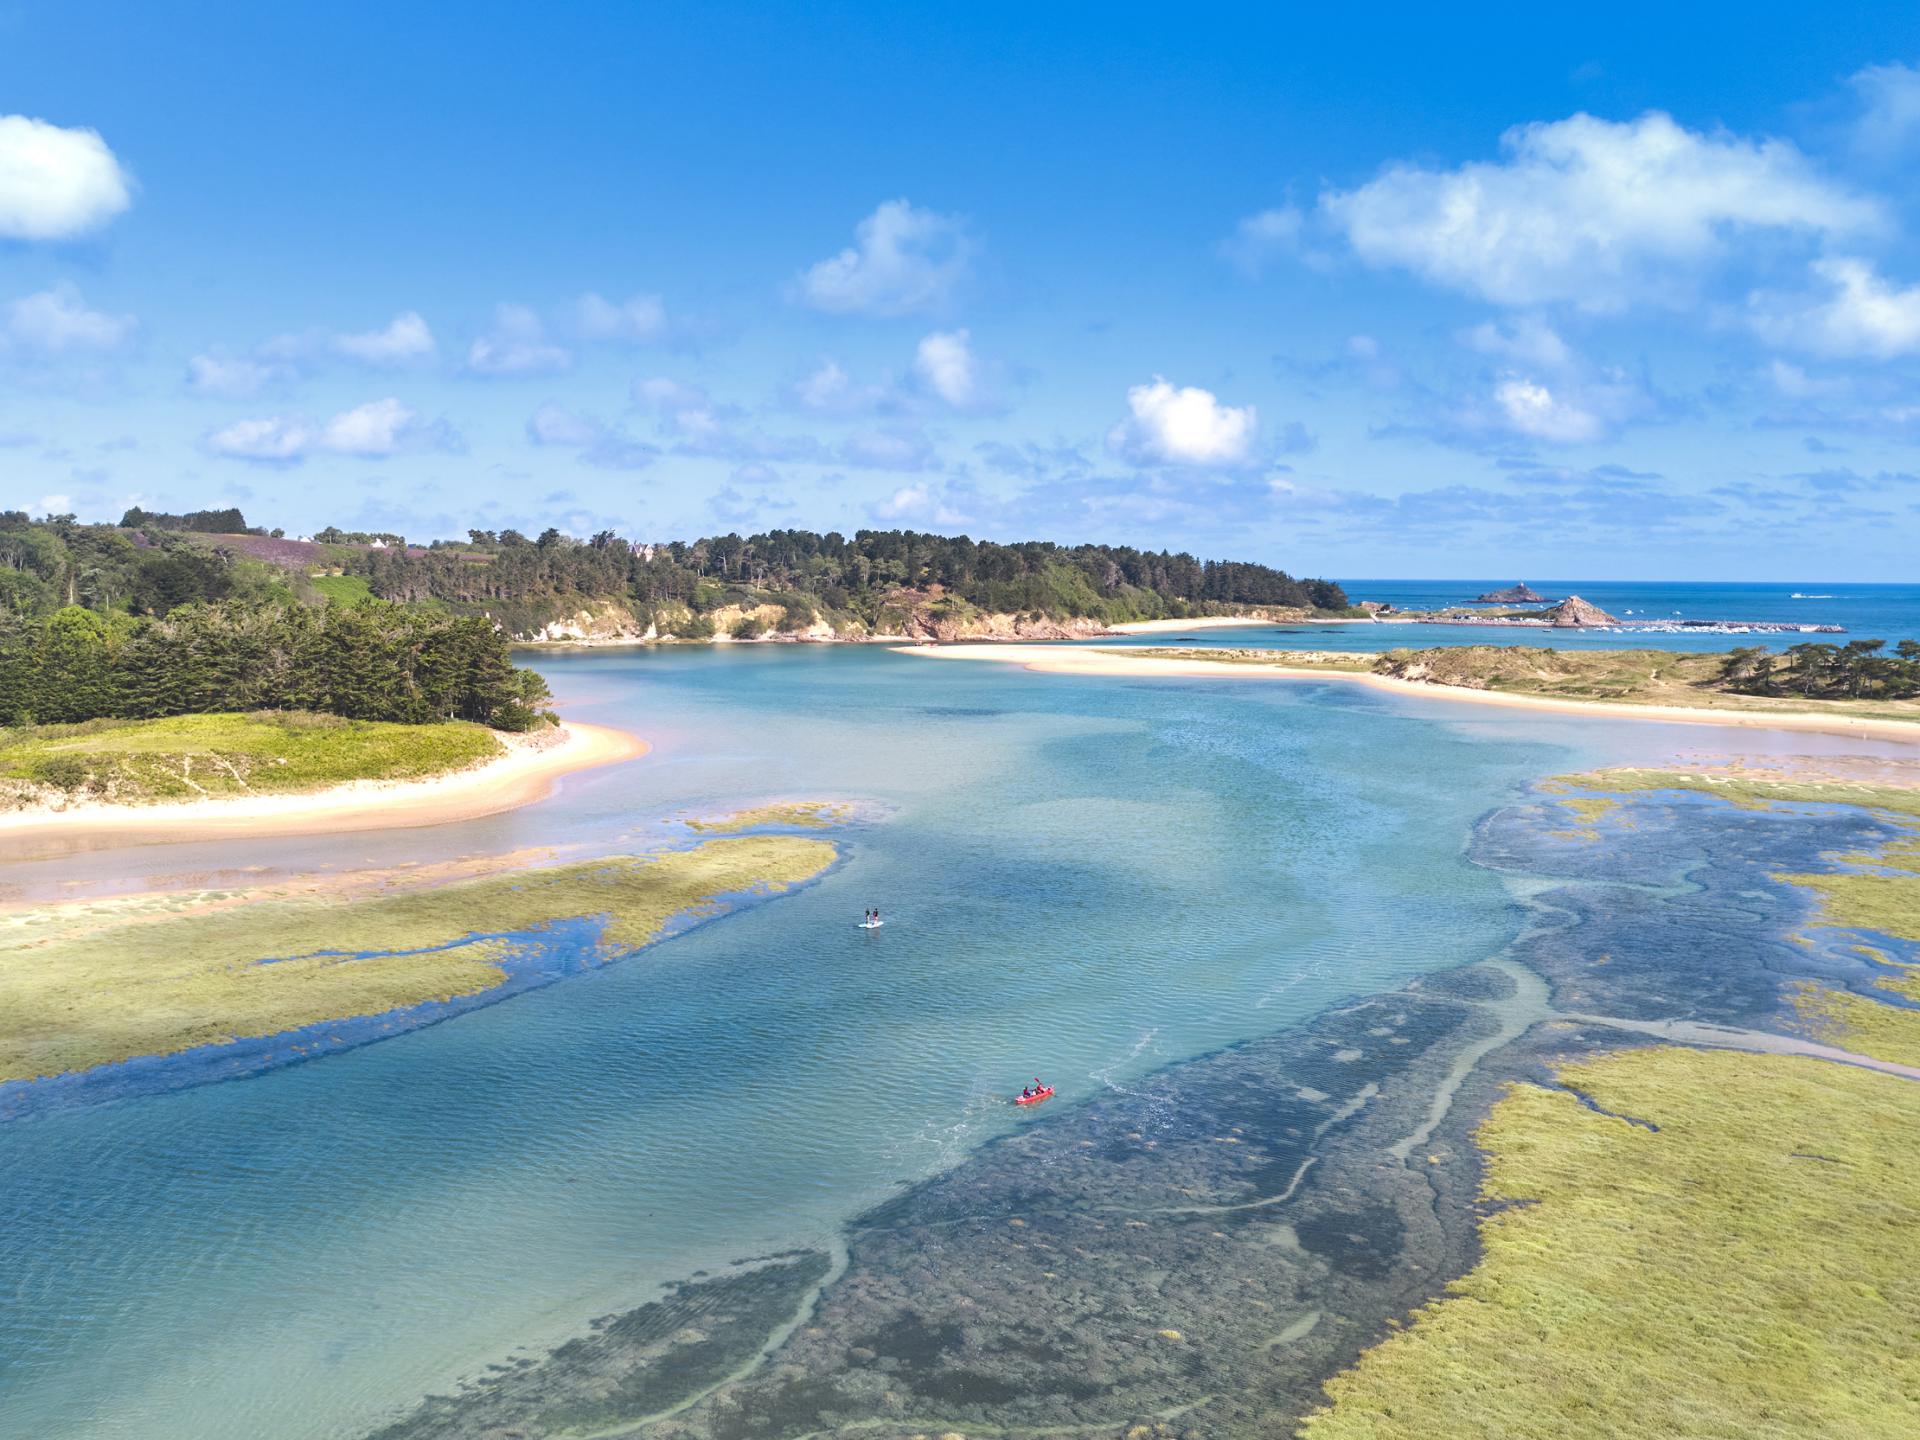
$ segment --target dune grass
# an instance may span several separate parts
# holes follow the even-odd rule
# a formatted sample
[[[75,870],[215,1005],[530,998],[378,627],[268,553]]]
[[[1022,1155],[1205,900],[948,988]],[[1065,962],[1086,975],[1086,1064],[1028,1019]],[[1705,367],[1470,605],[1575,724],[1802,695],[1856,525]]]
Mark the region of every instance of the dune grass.
[[[317,790],[352,781],[418,779],[466,768],[501,754],[501,742],[488,728],[463,722],[411,725],[291,712],[188,714],[149,721],[96,720],[80,724],[0,730],[0,806],[36,804],[51,794],[128,803],[163,802],[249,794],[276,794]]]
[[[0,1082],[48,1076],[146,1055],[159,1055],[476,993],[502,982],[510,935],[570,917],[605,916],[599,946],[606,959],[650,943],[676,915],[714,913],[731,892],[783,890],[820,874],[835,859],[835,846],[822,839],[768,835],[709,841],[692,849],[537,868],[358,899],[270,897],[163,911],[149,905],[76,907],[70,922],[35,915],[0,931]]]
[[[802,828],[825,828],[844,823],[851,817],[852,807],[842,802],[807,801],[774,803],[713,817],[692,819],[684,822],[688,828],[700,833],[730,833],[767,826],[784,826]]]
[[[1302,1425],[1307,1440],[1581,1440],[1629,1436],[1700,1440],[1798,1440],[1809,1435],[1894,1440],[1913,1435],[1920,1384],[1920,1271],[1910,1261],[1920,1244],[1920,1085],[1899,1078],[1809,1059],[1654,1047],[1563,1067],[1559,1079],[1609,1114],[1596,1113],[1570,1092],[1516,1084],[1477,1132],[1489,1156],[1483,1199],[1500,1207],[1483,1222],[1484,1258],[1476,1268],[1326,1387],[1330,1404]]]

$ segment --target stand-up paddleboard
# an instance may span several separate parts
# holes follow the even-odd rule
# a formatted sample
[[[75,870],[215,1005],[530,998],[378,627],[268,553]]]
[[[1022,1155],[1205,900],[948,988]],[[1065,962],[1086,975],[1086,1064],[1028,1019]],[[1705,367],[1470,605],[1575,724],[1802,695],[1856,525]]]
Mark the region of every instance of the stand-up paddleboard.
[[[880,920],[867,921],[859,922],[856,927],[865,930],[874,930],[882,927],[885,922]]]

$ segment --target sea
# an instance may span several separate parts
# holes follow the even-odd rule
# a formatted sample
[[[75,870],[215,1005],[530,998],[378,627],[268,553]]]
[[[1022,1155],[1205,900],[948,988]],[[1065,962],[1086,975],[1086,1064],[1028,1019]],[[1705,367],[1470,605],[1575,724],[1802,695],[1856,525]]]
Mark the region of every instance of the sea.
[[[149,888],[225,888],[293,874],[406,865],[467,855],[605,855],[689,842],[683,820],[777,800],[842,800],[858,808],[825,878],[605,966],[394,1038],[244,1078],[43,1106],[0,1127],[0,1436],[53,1440],[353,1440],[502,1363],[544,1351],[742,1257],[843,1250],[847,1223],[1037,1120],[1006,1102],[1036,1075],[1057,1086],[1054,1114],[1127,1093],[1166,1069],[1298,1026],[1329,1008],[1502,952],[1524,921],[1510,884],[1467,853],[1474,827],[1545,775],[1712,750],[1769,753],[1856,742],[1489,710],[1327,682],[1245,684],[1049,675],[851,645],[584,650],[531,655],[569,717],[632,729],[654,746],[643,760],[566,777],[545,802],[466,824],[327,837],[155,845],[0,863],[0,895],[17,902]],[[1852,634],[1920,634],[1920,591],[1882,588],[1537,584],[1614,610],[1732,619],[1842,618]],[[1458,600],[1473,584],[1356,581],[1354,594],[1411,605]],[[1354,643],[1369,627],[1302,627],[1264,643]],[[867,906],[883,909],[884,930],[855,928]]]

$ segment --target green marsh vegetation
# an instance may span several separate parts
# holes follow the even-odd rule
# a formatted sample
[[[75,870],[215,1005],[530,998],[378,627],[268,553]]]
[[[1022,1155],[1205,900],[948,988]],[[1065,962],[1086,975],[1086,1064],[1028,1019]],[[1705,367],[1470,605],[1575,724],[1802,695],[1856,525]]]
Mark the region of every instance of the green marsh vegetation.
[[[488,761],[502,752],[501,742],[489,728],[464,722],[410,725],[299,712],[259,712],[252,714],[197,714],[138,721],[111,720],[0,730],[0,805],[36,803],[50,793],[122,803],[166,802],[239,795],[301,793],[360,780],[412,780],[448,773]]]
[[[1621,1436],[1687,1436],[1691,1440],[1843,1436],[1890,1440],[1912,1435],[1920,1364],[1912,1317],[1920,1311],[1920,1273],[1909,1262],[1920,1239],[1920,1085],[1900,1078],[1809,1059],[1654,1047],[1561,1067],[1561,1090],[1519,1083],[1498,1101],[1476,1135],[1489,1157],[1481,1198],[1495,1210],[1481,1224],[1482,1262],[1326,1387],[1330,1404],[1302,1426],[1307,1440],[1485,1440],[1581,1440]]]
[[[852,807],[844,802],[806,801],[802,802],[779,802],[713,817],[692,819],[685,822],[688,828],[700,833],[727,833],[769,826],[782,826],[802,828],[825,828],[844,823],[852,817]]]
[[[1822,679],[1817,683],[1759,689],[1733,663],[1733,655],[1645,650],[1559,650],[1538,646],[1463,645],[1369,653],[1209,649],[1128,648],[1110,653],[1157,658],[1199,659],[1224,664],[1302,668],[1373,674],[1422,683],[1576,701],[1675,706],[1771,713],[1835,712],[1857,717],[1920,721],[1920,689],[1906,686],[1904,667],[1920,667],[1918,645],[1904,641],[1897,655],[1885,658],[1891,680]],[[1882,672],[1849,660],[1834,676],[1878,675]],[[1783,667],[1781,676],[1798,673]]]
[[[837,857],[828,840],[793,836],[746,836],[708,841],[688,850],[578,862],[342,901],[338,896],[207,896],[163,910],[150,903],[43,912],[0,929],[0,1082],[56,1075],[133,1058],[271,1035],[326,1021],[377,1015],[430,1001],[478,994],[504,981],[513,935],[573,917],[605,917],[598,939],[600,958],[609,960],[654,941],[676,916],[718,914],[730,893],[777,893],[820,875]]]

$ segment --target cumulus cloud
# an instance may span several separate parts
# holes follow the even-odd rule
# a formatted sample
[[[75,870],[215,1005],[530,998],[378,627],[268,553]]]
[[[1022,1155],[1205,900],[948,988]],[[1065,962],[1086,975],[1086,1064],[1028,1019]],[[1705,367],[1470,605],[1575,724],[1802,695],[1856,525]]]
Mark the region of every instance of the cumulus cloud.
[[[864,468],[911,472],[936,468],[937,456],[930,439],[917,428],[910,425],[896,425],[857,433],[846,438],[837,449],[837,457],[848,465]]]
[[[808,268],[799,279],[799,296],[808,306],[827,313],[896,316],[936,310],[945,304],[969,271],[972,247],[962,219],[915,207],[904,199],[886,201],[856,226],[856,244]]]
[[[1849,78],[1849,83],[1861,108],[1852,133],[1855,148],[1871,160],[1882,162],[1911,157],[1913,140],[1920,137],[1920,68],[1898,63],[1866,67]]]
[[[128,208],[131,202],[131,181],[120,162],[97,132],[86,128],[62,128],[43,120],[15,114],[0,116],[0,238],[33,241],[68,240],[92,231]]]
[[[189,358],[187,369],[187,385],[194,393],[223,398],[238,398],[252,395],[285,375],[284,368],[260,360],[219,354],[202,354]]]
[[[634,381],[632,392],[635,403],[647,409],[667,413],[710,407],[712,403],[708,394],[703,388],[663,376],[656,376]]]
[[[854,413],[871,408],[872,387],[857,387],[843,367],[830,357],[823,357],[819,365],[791,387],[792,397],[802,408],[823,413]]]
[[[1208,468],[1228,468],[1250,463],[1258,424],[1255,406],[1224,406],[1212,392],[1196,387],[1176,387],[1158,375],[1151,383],[1131,387],[1126,394],[1131,417],[1112,428],[1107,439],[1110,450],[1137,464],[1163,463]]]
[[[966,329],[948,332],[934,332],[922,338],[917,347],[914,365],[915,372],[923,384],[943,401],[956,409],[967,409],[977,404],[982,396],[977,364],[970,347],[970,335]]]
[[[492,330],[472,341],[468,357],[468,368],[475,373],[490,376],[511,376],[555,373],[570,368],[573,357],[565,348],[551,341],[537,312],[524,305],[502,304],[497,306]]]
[[[590,292],[581,296],[575,305],[575,320],[581,336],[589,340],[620,343],[642,343],[660,339],[667,332],[667,317],[662,299],[656,295],[637,295],[619,303],[611,302],[596,293]]]
[[[278,416],[240,420],[208,433],[203,444],[213,454],[264,464],[289,466],[319,453],[367,459],[387,458],[397,453],[432,449],[453,450],[460,448],[460,437],[443,422],[430,422],[397,399],[388,396],[344,411],[321,423],[300,416]]]
[[[431,356],[436,348],[436,342],[426,322],[417,312],[407,311],[398,315],[383,329],[359,333],[343,333],[331,337],[331,349],[346,358],[374,366],[397,366]]]
[[[1598,310],[1644,300],[1679,302],[1741,234],[1770,231],[1824,238],[1869,230],[1882,219],[1879,205],[1820,174],[1790,142],[1687,130],[1663,113],[1650,112],[1630,122],[1610,122],[1585,114],[1512,128],[1500,139],[1504,158],[1440,170],[1398,163],[1362,187],[1323,194],[1318,210],[1368,265],[1406,269],[1433,283],[1517,307],[1567,301]]]
[[[109,352],[120,348],[135,334],[138,322],[133,315],[114,315],[88,308],[75,286],[65,283],[14,301],[8,306],[4,337],[8,349],[42,355]]]
[[[537,408],[526,424],[527,439],[534,445],[575,450],[583,463],[604,469],[635,470],[651,464],[659,453],[657,448],[630,436],[621,428],[549,401]]]
[[[1221,254],[1247,274],[1257,274],[1278,256],[1292,252],[1301,244],[1306,217],[1296,206],[1268,209],[1242,219],[1231,237],[1220,244]]]
[[[1883,279],[1869,262],[1855,258],[1836,257],[1813,262],[1812,273],[1825,286],[1824,293],[1813,296],[1787,297],[1762,292],[1750,301],[1753,322],[1760,335],[1774,343],[1830,357],[1890,359],[1920,350],[1920,285],[1900,287]]]
[[[1597,415],[1554,393],[1547,385],[1515,375],[1499,382],[1494,389],[1494,401],[1506,419],[1507,427],[1519,434],[1555,443],[1580,443],[1595,440],[1603,433],[1604,425]]]
[[[1569,347],[1555,330],[1538,317],[1524,316],[1506,324],[1486,323],[1473,327],[1461,335],[1462,343],[1481,353],[1505,358],[1524,365],[1553,369],[1565,367],[1572,359]]]

